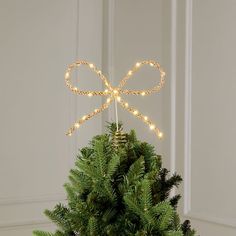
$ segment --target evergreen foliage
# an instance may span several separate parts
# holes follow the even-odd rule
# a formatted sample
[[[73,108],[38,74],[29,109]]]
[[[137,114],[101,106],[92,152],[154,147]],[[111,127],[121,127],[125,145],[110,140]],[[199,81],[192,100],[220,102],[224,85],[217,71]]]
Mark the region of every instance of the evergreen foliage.
[[[186,221],[181,225],[176,209],[180,194],[170,198],[169,194],[172,188],[179,185],[182,180],[180,176],[176,174],[169,177],[168,169],[162,168],[161,159],[159,155],[155,154],[154,147],[147,143],[138,141],[134,131],[124,135],[121,124],[117,131],[115,124],[110,124],[108,128],[109,132],[105,134],[96,136],[91,141],[89,146],[82,149],[76,161],[75,168],[70,171],[69,183],[65,184],[67,195],[68,204],[65,206],[61,204],[57,204],[53,210],[46,210],[45,214],[58,226],[58,230],[54,233],[50,233],[38,231],[34,231],[34,235],[39,236],[74,236],[78,235],[85,236],[143,236],[147,235],[164,236],[191,236],[195,235],[195,231],[191,229],[190,222]]]

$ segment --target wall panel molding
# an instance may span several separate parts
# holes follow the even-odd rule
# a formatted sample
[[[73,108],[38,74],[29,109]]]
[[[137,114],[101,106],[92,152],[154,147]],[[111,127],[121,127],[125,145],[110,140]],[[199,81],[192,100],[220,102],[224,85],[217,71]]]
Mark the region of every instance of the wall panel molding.
[[[20,228],[28,226],[33,226],[32,228],[34,229],[40,226],[49,225],[53,225],[53,223],[49,220],[43,219],[37,218],[39,219],[32,219],[34,220],[28,219],[15,221],[1,222],[0,225],[0,232],[2,231],[15,229],[16,228]]]
[[[107,68],[104,69],[107,71],[108,75],[108,79],[110,82],[110,83],[114,85],[115,83],[114,64],[114,56],[115,58],[114,51],[114,43],[115,37],[114,33],[115,27],[115,0],[109,0],[108,2],[107,0],[108,12],[104,14],[107,14],[108,16],[107,23],[106,28],[107,26],[107,36],[106,34],[107,40],[107,65],[103,65]],[[114,117],[115,111],[114,107],[113,105],[108,108],[107,117],[107,119],[106,120],[110,122],[115,120],[115,115]]]
[[[191,100],[192,96],[191,94],[192,84],[191,86],[192,78],[192,0],[187,0],[186,3],[186,20],[185,24],[186,23],[185,27],[186,31],[185,52],[185,108],[185,118],[184,127],[185,131],[184,140],[184,193],[184,214],[186,215],[190,212],[191,206]]]
[[[37,220],[19,221],[12,222],[9,224],[7,224],[7,223],[0,227],[0,235],[6,236],[5,232],[6,233],[11,236],[12,234],[13,236],[14,232],[17,232],[17,235],[25,235],[25,233],[21,234],[22,230],[24,232],[29,232],[29,235],[32,235],[32,231],[39,228],[44,231],[53,231],[55,227],[55,226],[52,222],[48,220],[43,220],[39,219]]]
[[[53,225],[43,214],[43,209],[48,208],[59,202],[65,202],[66,198],[65,191],[59,192],[50,194],[34,195],[29,195],[16,197],[12,196],[5,196],[0,198],[0,208],[6,212],[10,212],[7,217],[3,216],[0,222],[0,231],[9,231],[18,228],[25,228],[30,227],[35,228],[32,226],[41,227]],[[71,39],[72,45],[75,49],[72,55],[72,59],[76,60],[87,53],[92,55],[99,64],[97,65],[101,67],[102,49],[102,27],[103,29],[102,21],[103,1],[87,1],[82,3],[80,0],[74,0],[73,4],[76,8],[73,13],[77,12],[71,20],[73,24],[71,27],[77,27],[71,29],[72,35],[68,35]],[[78,140],[77,135],[74,136],[65,145],[67,155],[67,159],[63,160],[63,171],[66,170],[69,174],[69,170],[74,164],[74,158],[77,153]],[[66,95],[66,104],[68,104],[69,112],[66,117],[65,124],[72,124],[77,118],[78,109],[77,96],[67,96],[68,91],[65,85],[65,94],[63,91],[62,96]],[[90,14],[96,13],[89,23],[95,30],[91,30],[92,34],[94,34],[98,37],[92,37],[86,40],[86,34],[83,32],[86,31],[86,26],[84,26],[81,34],[81,28],[80,21],[87,21],[86,14],[80,14],[79,8],[82,4],[82,6],[86,12],[87,8],[91,9]],[[25,208],[25,213],[21,218],[13,212],[20,211]],[[87,49],[83,47],[92,43],[95,49],[91,53],[91,48]],[[63,75],[59,79],[63,82]],[[67,61],[68,65],[73,61]],[[98,125],[101,127],[102,123]],[[66,9],[67,12],[70,8]]]
[[[186,0],[185,3],[185,47],[185,105],[184,103],[185,108],[184,135],[184,216],[190,218],[198,220],[232,227],[236,227],[236,218],[224,218],[216,217],[205,212],[196,212],[192,210],[191,189],[191,171],[192,167],[191,162],[191,137],[192,135],[191,130],[192,122],[191,124],[192,96],[192,46],[193,14],[193,0]]]
[[[50,202],[59,201],[63,201],[67,198],[66,197],[65,193],[59,193],[57,194],[50,195],[32,196],[21,197],[13,198],[0,198],[0,206],[2,205],[6,206],[7,205],[12,205],[25,204],[23,205],[29,204],[43,202]]]
[[[171,106],[170,111],[171,109],[171,127],[170,152],[170,172],[173,174],[176,170],[176,73],[177,75],[176,66],[176,62],[177,64],[176,57],[176,53],[177,49],[176,45],[177,37],[177,2],[176,0],[172,0],[171,3],[171,56],[170,60],[171,66],[171,76],[170,74],[171,79],[170,84],[171,82],[170,88],[171,100],[170,104]]]

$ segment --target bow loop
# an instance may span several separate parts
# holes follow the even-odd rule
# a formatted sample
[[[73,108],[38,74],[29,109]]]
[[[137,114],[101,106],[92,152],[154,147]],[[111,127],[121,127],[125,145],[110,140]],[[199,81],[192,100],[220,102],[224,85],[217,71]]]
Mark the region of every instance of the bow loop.
[[[127,89],[121,90],[121,94],[126,94],[126,95],[130,94],[135,95],[143,95],[141,96],[149,95],[155,92],[159,92],[162,87],[163,87],[164,83],[165,72],[163,70],[158,63],[152,60],[146,60],[148,61],[144,61],[138,62],[133,66],[131,70],[128,71],[128,72],[123,78],[120,83],[118,87],[121,89],[122,89],[129,79],[132,78],[133,75],[145,65],[149,65],[149,66],[154,68],[158,70],[160,74],[160,80],[157,85],[149,89],[135,90],[129,90]]]
[[[77,61],[69,66],[65,74],[65,79],[67,87],[74,93],[80,95],[86,95],[90,97],[93,96],[102,96],[107,95],[107,94],[109,90],[112,91],[112,88],[110,84],[106,78],[102,73],[94,64],[84,61]],[[92,71],[96,73],[99,78],[104,82],[104,84],[107,88],[107,90],[103,91],[91,91],[81,90],[77,87],[72,85],[71,78],[71,74],[73,70],[81,66],[82,65],[84,65],[91,69]]]

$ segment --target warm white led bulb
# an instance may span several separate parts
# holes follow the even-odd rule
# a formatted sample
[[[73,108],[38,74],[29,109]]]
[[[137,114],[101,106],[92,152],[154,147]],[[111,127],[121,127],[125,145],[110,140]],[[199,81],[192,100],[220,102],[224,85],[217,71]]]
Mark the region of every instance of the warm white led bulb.
[[[146,116],[144,116],[144,120],[147,121],[148,119],[148,117]]]
[[[114,90],[113,93],[116,94],[119,92],[116,90]]]
[[[108,93],[108,89],[104,89],[106,90],[103,92]]]
[[[164,71],[161,71],[161,75],[163,78],[166,74]]]
[[[164,133],[160,132],[159,131],[158,136],[160,139],[163,138],[163,134]]]
[[[91,92],[90,94],[89,92],[88,97],[92,97],[93,96]]]
[[[128,73],[128,75],[132,75],[132,71],[130,70]]]
[[[108,103],[112,100],[109,98],[105,101]]]
[[[66,72],[65,77],[65,79],[68,79],[70,75],[70,73],[68,72]]]
[[[95,109],[94,112],[97,113],[98,111],[98,109]]]
[[[141,94],[142,96],[146,96],[144,95],[147,93],[143,92]]]
[[[141,63],[137,62],[136,65],[136,67],[140,67]]]
[[[93,64],[89,64],[90,69],[91,68],[94,68],[94,65]]]
[[[117,98],[118,103],[119,102],[121,101],[121,97],[119,95]]]
[[[155,65],[153,63],[149,63],[151,64],[149,65],[153,67]]]
[[[153,125],[150,125],[150,130],[154,130],[155,129],[155,125],[151,124]]]
[[[132,113],[135,115],[139,114],[138,113],[138,111],[136,110]]]
[[[82,117],[82,120],[86,120],[87,116],[86,115]]]
[[[125,103],[125,104],[126,109],[129,105],[128,103]]]
[[[79,123],[75,123],[74,126],[75,128],[79,128],[80,124],[79,126]]]

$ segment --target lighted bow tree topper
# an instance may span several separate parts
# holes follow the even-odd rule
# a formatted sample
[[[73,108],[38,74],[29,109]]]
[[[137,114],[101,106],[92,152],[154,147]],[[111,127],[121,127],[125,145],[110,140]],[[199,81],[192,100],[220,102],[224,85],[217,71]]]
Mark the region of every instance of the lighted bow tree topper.
[[[167,169],[162,167],[161,155],[156,154],[153,146],[145,142],[138,140],[134,130],[129,133],[122,132],[122,125],[118,123],[118,119],[116,116],[116,123],[111,123],[108,127],[108,132],[104,134],[94,136],[87,147],[82,148],[77,156],[75,167],[70,171],[69,182],[64,185],[67,192],[67,204],[58,203],[53,210],[45,210],[45,214],[58,226],[54,234],[37,230],[33,231],[35,236],[75,236],[79,235],[88,236],[134,235],[144,235],[155,236],[159,235],[178,236],[196,236],[195,230],[191,229],[190,221],[186,220],[180,224],[180,218],[176,210],[180,195],[174,193],[170,194],[172,189],[177,187],[182,179],[177,173],[170,175]],[[81,95],[94,96],[107,96],[106,102],[100,107],[76,122],[69,130],[67,134],[70,135],[86,121],[92,117],[106,109],[114,101],[135,116],[140,119],[145,123],[161,138],[162,134],[153,122],[147,117],[143,115],[120,97],[124,94],[139,95],[145,96],[158,91],[163,87],[165,74],[158,63],[154,61],[147,61],[137,62],[134,66],[121,81],[118,87],[112,87],[103,74],[91,63],[84,61],[78,61],[69,66],[66,72],[65,77],[67,85],[73,93]],[[71,71],[81,65],[86,65],[94,71],[105,84],[106,88],[104,91],[82,91],[71,85]],[[147,90],[125,90],[123,88],[129,78],[143,65],[149,65],[159,70],[160,74],[160,81],[157,86]]]
[[[106,102],[92,112],[82,117],[82,118],[75,122],[73,126],[68,130],[67,135],[71,136],[74,131],[80,127],[83,123],[91,118],[97,114],[103,111],[108,108],[111,103],[116,100],[123,108],[141,120],[148,125],[150,129],[154,131],[159,138],[163,138],[163,133],[159,129],[149,118],[141,113],[135,108],[130,106],[121,96],[122,94],[131,95],[139,95],[144,96],[149,95],[156,92],[159,92],[163,86],[165,82],[165,73],[158,62],[151,60],[143,60],[145,61],[138,62],[134,65],[132,69],[128,71],[128,72],[123,78],[118,86],[119,87],[112,87],[108,80],[97,67],[93,64],[86,61],[78,61],[70,65],[67,69],[65,75],[65,81],[68,88],[74,93],[80,95],[84,95],[89,97],[96,96],[107,96]],[[71,74],[72,70],[82,65],[84,65],[88,67],[97,74],[99,78],[103,81],[106,87],[105,91],[87,91],[81,90],[77,87],[72,85],[71,78]],[[123,89],[123,88],[127,81],[131,78],[134,73],[140,69],[143,65],[148,65],[157,69],[160,73],[160,80],[157,85],[150,89],[142,90],[133,90]]]

